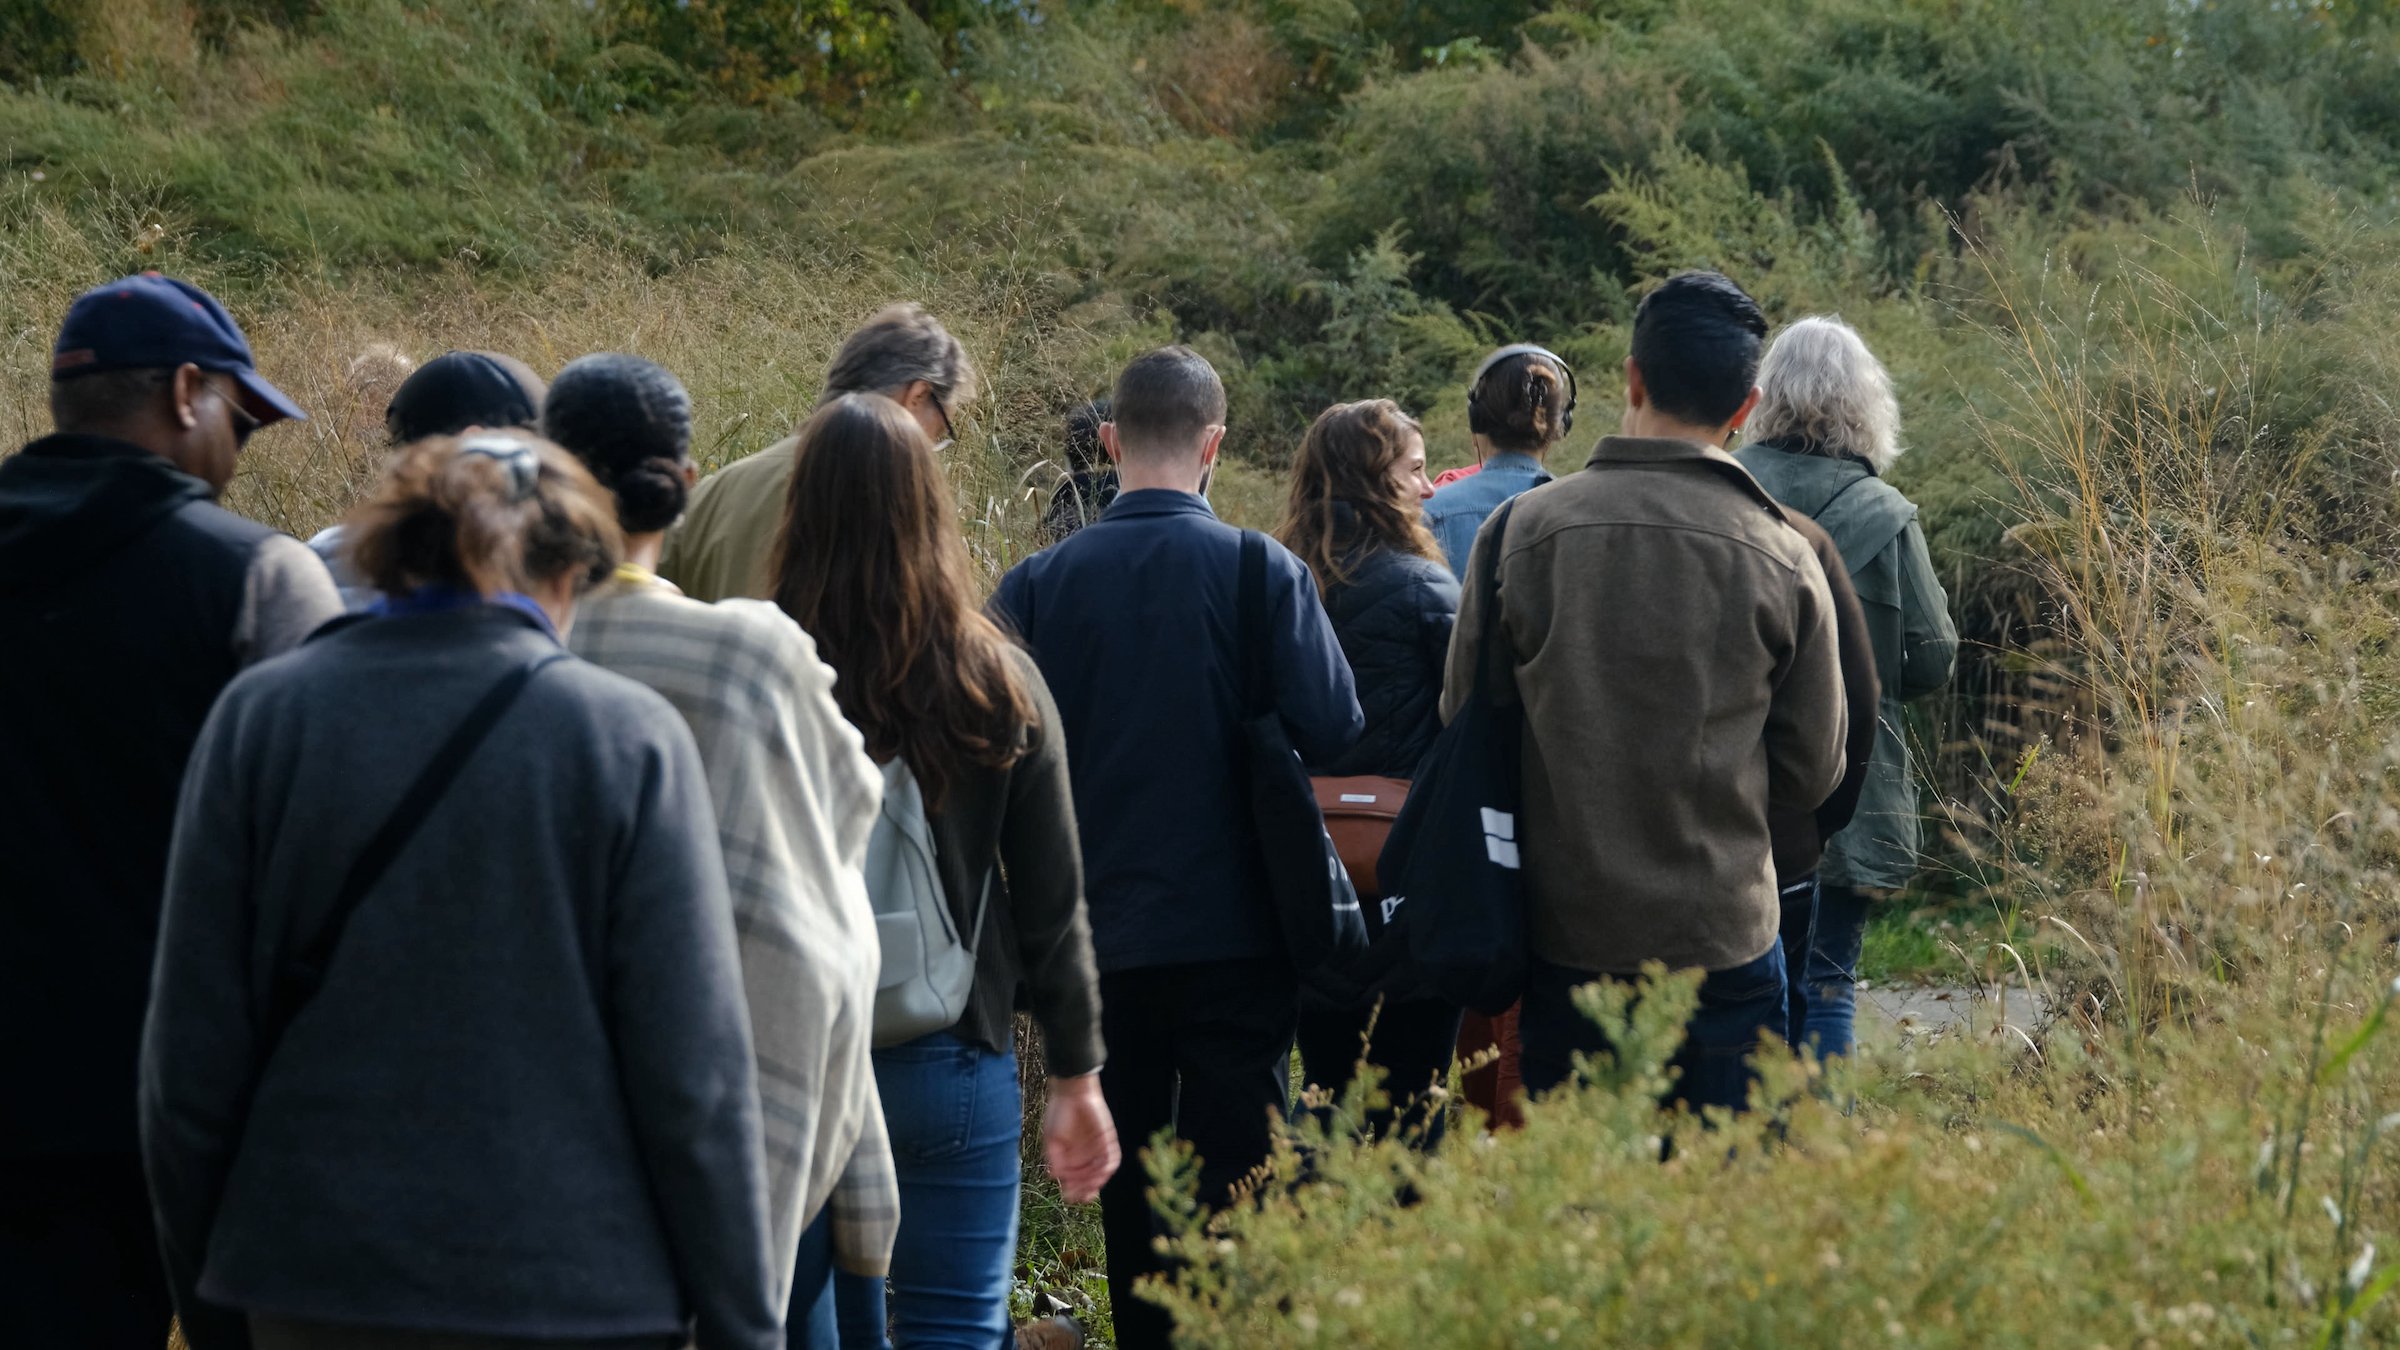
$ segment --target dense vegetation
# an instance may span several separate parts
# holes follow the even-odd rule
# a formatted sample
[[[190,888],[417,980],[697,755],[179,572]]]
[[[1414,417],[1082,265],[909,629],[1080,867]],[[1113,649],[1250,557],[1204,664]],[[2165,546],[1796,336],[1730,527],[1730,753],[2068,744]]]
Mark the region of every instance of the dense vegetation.
[[[1905,1343],[2400,1341],[2388,1304],[2400,1052],[2381,1027],[2394,971],[2400,523],[2391,393],[2400,364],[2400,9],[2385,0],[962,0],[18,0],[0,28],[0,436],[35,432],[50,329],[75,289],[135,266],[176,269],[229,296],[279,379],[320,416],[261,438],[234,493],[242,509],[303,531],[338,514],[376,462],[379,350],[496,345],[550,369],[594,347],[648,353],[692,383],[712,462],[756,449],[794,425],[839,334],[888,297],[919,296],[953,322],[986,372],[957,474],[972,538],[993,567],[1023,547],[1058,415],[1136,347],[1177,335],[1212,353],[1231,380],[1239,470],[1220,480],[1220,507],[1260,524],[1299,426],[1327,400],[1389,394],[1426,413],[1438,463],[1464,459],[1463,373],[1497,339],[1550,341],[1584,371],[1584,429],[1611,424],[1629,307],[1649,280],[1686,265],[1726,269],[1783,318],[1838,309],[1894,367],[1913,450],[1895,476],[1921,502],[1974,647],[1959,693],[1924,719],[1944,844],[1930,883],[1982,916],[1981,936],[1946,955],[1954,975],[2046,990],[2042,1026],[1867,1057],[1846,1116],[1783,1076],[1776,1137],[1738,1132],[1653,1167],[1640,1053],[1517,1139],[1423,1164],[1385,1152],[1306,1151],[1324,1186],[1271,1202],[1230,1246],[1196,1234],[1189,1308],[1200,1344],[1810,1343],[1871,1335]],[[1069,1285],[1091,1249],[1072,1217],[1039,1208],[1027,1255]]]

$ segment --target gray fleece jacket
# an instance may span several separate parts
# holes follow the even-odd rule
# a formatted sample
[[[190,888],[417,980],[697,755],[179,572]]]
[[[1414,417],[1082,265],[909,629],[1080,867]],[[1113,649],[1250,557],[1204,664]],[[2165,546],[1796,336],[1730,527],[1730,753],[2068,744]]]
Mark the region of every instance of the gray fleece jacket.
[[[769,1350],[782,1344],[766,1231],[757,1096],[733,925],[707,787],[684,722],[659,695],[576,659],[539,672],[351,918],[321,985],[267,1056],[258,1034],[276,972],[321,917],[353,858],[469,707],[510,668],[559,650],[536,618],[497,605],[466,609],[351,621],[234,680],[206,723],[183,784],[141,1066],[141,1138],[171,1282],[193,1350],[246,1345],[243,1312],[350,1325],[531,1338],[676,1336],[694,1319],[700,1350]]]

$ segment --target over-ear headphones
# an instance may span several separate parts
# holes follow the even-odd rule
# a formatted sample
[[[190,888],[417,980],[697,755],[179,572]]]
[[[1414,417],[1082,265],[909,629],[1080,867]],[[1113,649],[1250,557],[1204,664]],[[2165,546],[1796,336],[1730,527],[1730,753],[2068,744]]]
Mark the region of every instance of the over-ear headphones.
[[[1524,343],[1507,346],[1492,353],[1477,369],[1470,385],[1468,410],[1470,430],[1476,434],[1489,434],[1495,429],[1483,406],[1484,380],[1493,369],[1515,357],[1532,356],[1545,359],[1564,373],[1568,386],[1568,395],[1560,424],[1561,436],[1571,431],[1578,397],[1577,380],[1572,368],[1554,352],[1537,344]]]

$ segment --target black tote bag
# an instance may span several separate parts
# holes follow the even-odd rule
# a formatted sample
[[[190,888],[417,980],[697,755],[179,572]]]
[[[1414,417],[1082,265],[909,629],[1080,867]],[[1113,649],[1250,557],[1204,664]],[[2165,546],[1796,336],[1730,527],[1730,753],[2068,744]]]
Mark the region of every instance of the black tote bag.
[[[1389,926],[1383,945],[1401,936],[1402,950],[1377,953],[1398,966],[1393,982],[1490,1015],[1505,1011],[1522,994],[1527,964],[1527,924],[1519,864],[1518,834],[1524,718],[1521,705],[1495,697],[1510,660],[1499,615],[1497,567],[1479,589],[1481,657],[1474,692],[1428,750],[1378,861],[1378,875],[1384,879]],[[1502,505],[1487,528],[1504,533],[1514,500]]]
[[[1304,992],[1318,998],[1346,999],[1356,991],[1345,970],[1368,944],[1358,897],[1323,821],[1314,786],[1288,736],[1274,702],[1268,666],[1272,643],[1268,633],[1265,537],[1253,531],[1242,532],[1239,579],[1240,639],[1243,651],[1243,740],[1247,760],[1251,816],[1288,952]]]

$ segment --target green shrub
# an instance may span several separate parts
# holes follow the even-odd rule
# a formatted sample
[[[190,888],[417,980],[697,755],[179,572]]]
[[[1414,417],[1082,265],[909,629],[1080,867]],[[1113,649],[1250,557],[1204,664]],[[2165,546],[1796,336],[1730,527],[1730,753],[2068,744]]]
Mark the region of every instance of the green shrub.
[[[2074,1344],[2378,1344],[2400,1333],[2388,1256],[2400,1199],[2383,1110],[2400,1084],[2400,1050],[2384,1026],[2399,995],[2363,944],[2326,938],[2309,949],[2334,967],[2288,997],[2247,1006],[2205,1035],[2086,1049],[2065,1033],[2028,1052],[1984,1040],[1909,1051],[1819,1084],[1811,1066],[1770,1058],[1750,1116],[1709,1125],[1653,1106],[1695,987],[1691,978],[1646,980],[1630,1008],[1625,987],[1596,987],[1584,999],[1620,1050],[1589,1065],[1583,1088],[1531,1106],[1524,1130],[1482,1139],[1459,1135],[1430,1159],[1393,1142],[1343,1140],[1366,1098],[1346,1102],[1331,1140],[1313,1124],[1286,1136],[1259,1187],[1259,1204],[1196,1222],[1188,1150],[1152,1152],[1160,1209],[1184,1227],[1173,1249],[1188,1265],[1158,1296],[1175,1312],[1179,1346],[1539,1347],[1552,1345],[1779,1346],[1869,1343],[1978,1347]],[[1829,1102],[1856,1085],[1864,1098],[1853,1115]]]

